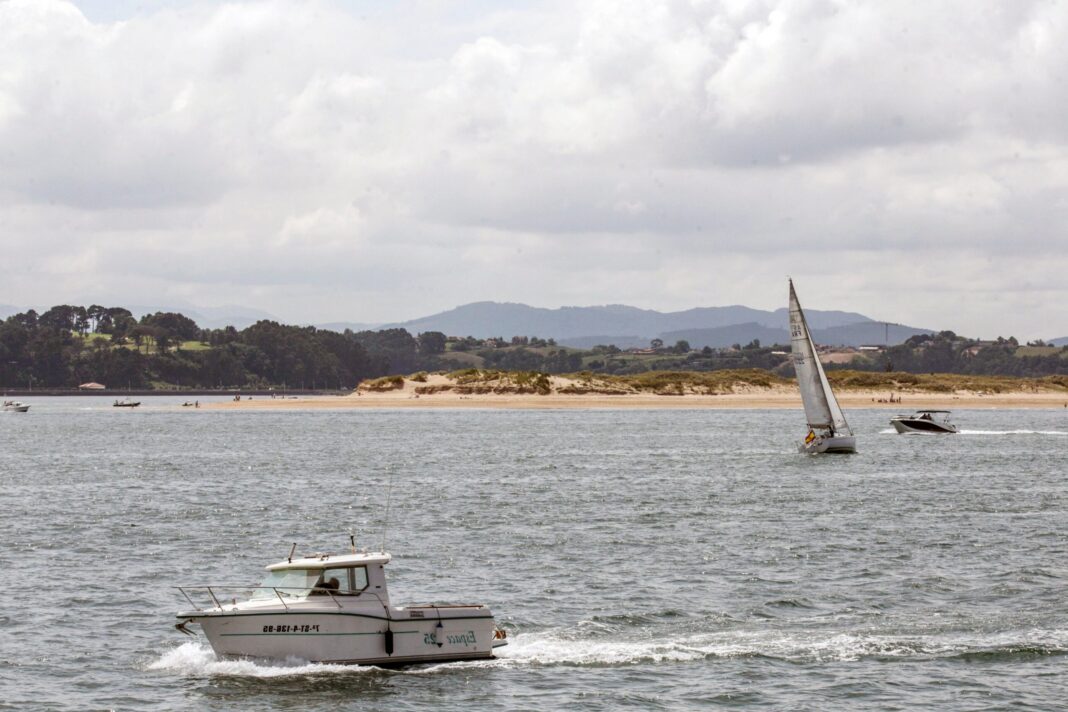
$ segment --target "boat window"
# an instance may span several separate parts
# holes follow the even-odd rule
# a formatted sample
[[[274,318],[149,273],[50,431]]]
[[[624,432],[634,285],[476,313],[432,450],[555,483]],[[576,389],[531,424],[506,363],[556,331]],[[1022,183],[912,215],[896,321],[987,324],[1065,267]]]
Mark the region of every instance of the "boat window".
[[[342,595],[358,593],[367,587],[367,576],[365,567],[353,567],[328,569],[324,570],[318,586]]]
[[[319,571],[306,569],[283,569],[269,572],[260,587],[253,592],[252,600],[276,599],[280,593],[285,598],[307,596],[311,588],[319,578]]]

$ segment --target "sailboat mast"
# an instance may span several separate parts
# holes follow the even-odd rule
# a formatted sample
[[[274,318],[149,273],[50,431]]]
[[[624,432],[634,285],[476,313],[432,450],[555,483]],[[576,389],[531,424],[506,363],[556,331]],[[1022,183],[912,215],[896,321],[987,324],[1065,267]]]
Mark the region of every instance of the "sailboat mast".
[[[818,356],[804,312],[800,305],[791,279],[789,284],[791,343],[796,374],[809,427],[825,429],[852,434],[834,395]]]

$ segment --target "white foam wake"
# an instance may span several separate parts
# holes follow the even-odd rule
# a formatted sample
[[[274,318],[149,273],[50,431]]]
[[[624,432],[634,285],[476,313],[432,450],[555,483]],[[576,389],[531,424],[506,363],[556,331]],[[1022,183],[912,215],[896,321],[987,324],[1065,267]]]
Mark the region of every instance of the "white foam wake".
[[[1068,431],[1044,430],[959,430],[960,435],[1032,435],[1055,436],[1068,436]]]
[[[494,660],[456,662],[419,665],[394,671],[390,674],[424,675],[445,673],[458,669],[537,666],[611,667],[649,663],[684,663],[710,658],[768,657],[795,662],[848,662],[866,658],[931,659],[962,655],[1027,651],[1068,654],[1068,629],[1037,629],[988,633],[925,634],[863,633],[823,631],[740,630],[705,633],[664,640],[611,640],[573,639],[574,629],[511,635],[509,645],[497,650]],[[205,644],[189,642],[163,653],[159,659],[147,665],[147,670],[164,671],[184,676],[227,676],[264,678],[290,676],[361,674],[379,671],[379,668],[311,663],[296,659],[284,661],[219,660]]]
[[[315,663],[296,658],[279,661],[259,659],[219,659],[207,644],[200,642],[190,641],[165,652],[157,659],[147,664],[145,670],[162,671],[190,677],[210,676],[267,678],[293,676],[366,674],[383,671],[379,667]],[[390,671],[394,674],[423,675],[449,671],[456,668],[487,667],[506,665],[500,658],[490,660],[421,664]]]
[[[511,664],[597,666],[615,666],[654,662],[685,662],[711,658],[769,657],[798,662],[824,662],[853,661],[865,658],[938,658],[978,653],[993,653],[1017,650],[1040,650],[1059,653],[1068,652],[1068,630],[1035,630],[994,633],[915,635],[871,633],[782,631],[776,630],[735,631],[701,634],[666,641],[612,641],[570,640],[556,637],[552,633],[514,636],[510,645],[498,654]]]
[[[268,678],[281,676],[344,673],[372,669],[340,665],[310,663],[304,660],[292,659],[281,661],[249,660],[245,659],[233,660],[219,660],[209,647],[201,643],[189,641],[162,654],[159,659],[148,664],[145,669],[171,672],[186,676],[228,676]]]
[[[957,432],[961,435],[975,435],[994,436],[1017,435],[1067,436],[1068,436],[1068,431],[1046,430],[976,430],[962,429]],[[928,436],[933,436],[942,435],[939,433],[907,433],[907,435]],[[879,434],[897,434],[896,430],[892,428],[888,428],[879,431]]]

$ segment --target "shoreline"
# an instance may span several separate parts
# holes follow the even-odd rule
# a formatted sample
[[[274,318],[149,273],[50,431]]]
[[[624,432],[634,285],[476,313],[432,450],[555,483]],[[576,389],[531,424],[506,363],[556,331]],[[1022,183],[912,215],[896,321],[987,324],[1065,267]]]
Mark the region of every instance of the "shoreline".
[[[719,395],[667,395],[645,394],[609,395],[597,394],[482,394],[460,395],[452,393],[418,394],[403,390],[355,395],[306,397],[281,399],[257,398],[202,404],[200,410],[378,409],[488,409],[521,410],[578,409],[802,409],[802,403],[797,390],[769,389]],[[965,409],[1061,409],[1068,412],[1068,393],[1053,392],[982,394],[969,393],[939,394],[906,391],[894,394],[895,402],[889,402],[887,393],[871,391],[848,391],[836,394],[842,409],[878,409],[905,413],[925,408],[950,410]]]

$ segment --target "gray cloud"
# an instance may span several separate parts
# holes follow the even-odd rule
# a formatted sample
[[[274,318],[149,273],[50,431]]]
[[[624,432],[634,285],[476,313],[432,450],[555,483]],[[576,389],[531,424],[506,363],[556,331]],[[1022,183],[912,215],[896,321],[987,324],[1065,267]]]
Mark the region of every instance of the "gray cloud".
[[[984,335],[1058,336],[1068,332],[1059,304],[1065,300],[1068,96],[1068,9],[1057,3],[850,3],[810,0],[748,2],[534,3],[509,8],[408,3],[368,7],[283,0],[235,4],[160,2],[120,11],[54,0],[0,1],[0,246],[10,256],[0,267],[0,303],[46,303],[85,299],[154,304],[169,296],[201,304],[244,303],[293,320],[394,321],[482,298],[546,305],[622,302],[659,309],[733,303],[781,307],[783,275],[793,274],[813,307],[857,310],[877,317]]]

